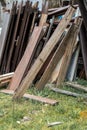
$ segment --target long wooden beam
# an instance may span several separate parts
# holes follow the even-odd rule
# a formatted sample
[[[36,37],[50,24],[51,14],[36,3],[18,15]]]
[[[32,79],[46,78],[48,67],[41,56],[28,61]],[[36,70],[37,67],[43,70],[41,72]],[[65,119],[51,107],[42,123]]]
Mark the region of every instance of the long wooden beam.
[[[48,104],[53,105],[55,105],[59,103],[57,100],[54,100],[49,98],[38,96],[28,94],[24,94],[23,98],[24,96],[24,98],[34,100],[39,102]],[[13,90],[9,90],[5,89],[6,90],[0,90],[0,93],[8,94],[13,95],[14,93],[14,91]]]
[[[76,43],[77,38],[82,22],[82,20],[81,19],[77,19],[75,24],[76,24],[75,28],[76,28],[75,32],[73,32],[72,37],[69,42],[69,44],[68,44],[65,52],[63,58],[59,73],[58,77],[57,78],[57,86],[61,84],[63,82],[64,82],[66,75],[70,62],[72,55],[75,43]]]
[[[29,64],[30,64],[32,56],[33,56],[35,49],[37,46],[41,38],[41,36],[43,32],[43,28],[41,27],[35,27],[29,42],[24,54],[18,66],[17,67],[13,77],[11,83],[9,87],[9,89],[14,90],[17,88],[18,88],[19,85],[22,79],[26,69]]]

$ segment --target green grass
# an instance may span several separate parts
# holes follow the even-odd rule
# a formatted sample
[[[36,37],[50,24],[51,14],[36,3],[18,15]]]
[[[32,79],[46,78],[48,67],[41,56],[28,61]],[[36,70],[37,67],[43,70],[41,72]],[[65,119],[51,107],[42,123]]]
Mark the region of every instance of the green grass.
[[[76,98],[69,96],[59,94],[52,91],[47,88],[40,92],[38,92],[33,88],[27,92],[29,92],[29,93],[45,97],[48,97],[52,99],[56,99],[60,103],[54,106],[53,106],[46,104],[42,104],[42,103],[30,100],[27,100],[23,98],[18,103],[12,101],[12,96],[0,93],[0,130],[87,130],[87,116],[81,116],[81,112],[87,111],[87,105],[83,103],[86,102],[86,99],[80,98]],[[47,124],[53,122],[58,122],[63,122],[63,124],[47,128]],[[69,90],[75,91],[83,94],[83,92],[79,91],[77,91],[68,87],[63,86],[64,89]],[[87,81],[84,81],[78,80],[79,83],[85,85],[83,84],[87,85]],[[23,117],[27,117],[31,120],[23,122],[22,122]]]

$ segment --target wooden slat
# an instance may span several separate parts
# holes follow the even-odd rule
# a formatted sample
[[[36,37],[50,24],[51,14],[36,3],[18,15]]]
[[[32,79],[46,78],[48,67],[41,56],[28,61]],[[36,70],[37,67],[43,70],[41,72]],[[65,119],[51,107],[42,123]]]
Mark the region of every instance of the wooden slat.
[[[61,84],[63,82],[64,82],[66,75],[69,65],[73,51],[74,46],[77,39],[78,33],[80,29],[82,21],[81,19],[77,19],[75,29],[74,27],[75,31],[71,34],[71,38],[68,45],[67,46],[66,50],[64,54],[62,62],[59,73],[57,80],[57,86]]]
[[[6,74],[0,75],[0,80],[1,80],[12,77],[14,74],[14,72],[10,73],[8,73]]]
[[[41,27],[35,27],[29,42],[24,54],[18,66],[17,67],[11,82],[9,89],[14,90],[18,87],[21,81],[27,67],[27,65],[31,64],[28,62],[31,62],[31,59],[38,44],[41,36],[42,34],[40,33],[43,33],[43,28]]]
[[[33,100],[44,103],[52,105],[55,105],[59,103],[58,101],[52,99],[39,96],[32,95],[28,94],[24,94],[23,98],[24,96],[24,98]],[[14,93],[14,91],[12,90],[1,90],[0,93],[10,94],[13,95]]]
[[[58,42],[62,34],[69,23],[71,19],[73,14],[75,11],[75,9],[71,7],[70,7],[66,13],[64,18],[63,18],[53,34],[49,40],[40,54],[38,58],[33,65],[27,75],[23,81],[20,85],[15,92],[14,98],[17,98],[22,97],[25,92],[31,84],[39,71],[48,57],[55,46]]]

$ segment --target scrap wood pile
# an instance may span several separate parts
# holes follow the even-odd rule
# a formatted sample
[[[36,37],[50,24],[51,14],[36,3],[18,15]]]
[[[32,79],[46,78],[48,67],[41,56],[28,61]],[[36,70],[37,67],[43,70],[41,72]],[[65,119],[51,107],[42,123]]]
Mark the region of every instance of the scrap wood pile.
[[[78,69],[78,64],[80,53],[82,53],[83,60],[84,62],[84,67],[79,71],[83,72],[83,70],[87,71],[86,66],[87,62],[86,61],[86,52],[85,54],[86,47],[85,49],[86,43],[86,27],[85,15],[82,13],[83,20],[82,18],[81,18],[79,9],[80,6],[81,11],[82,12],[83,11],[82,6],[81,8],[82,4],[79,0],[79,6],[78,8],[78,5],[69,5],[58,8],[56,8],[48,9],[48,2],[44,2],[42,7],[42,11],[39,11],[38,6],[38,2],[33,5],[32,4],[32,3],[28,1],[24,3],[22,1],[21,4],[14,2],[10,10],[8,9],[5,10],[5,17],[4,22],[6,22],[7,23],[3,24],[2,33],[0,39],[0,74],[7,75],[8,72],[10,76],[10,83],[9,83],[7,93],[9,93],[14,94],[13,98],[18,99],[22,97],[28,88],[30,88],[34,83],[34,85],[38,90],[42,90],[48,82],[52,83],[56,83],[56,87],[57,86],[61,85],[64,81],[66,79],[69,81],[73,81],[73,80],[76,76]],[[6,75],[4,82],[1,83],[3,84],[9,82],[9,77],[7,76]],[[13,73],[10,75],[10,72],[15,72]],[[87,75],[84,74],[86,79]]]

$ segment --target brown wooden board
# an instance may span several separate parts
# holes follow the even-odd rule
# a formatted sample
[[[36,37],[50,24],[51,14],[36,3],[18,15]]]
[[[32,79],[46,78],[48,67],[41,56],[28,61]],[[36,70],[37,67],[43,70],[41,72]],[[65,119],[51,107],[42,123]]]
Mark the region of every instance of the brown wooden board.
[[[67,46],[65,53],[64,53],[62,61],[59,72],[57,79],[57,87],[59,84],[60,86],[62,82],[64,82],[66,75],[70,62],[72,55],[73,51],[77,38],[79,32],[82,22],[82,20],[81,19],[77,19],[76,24],[75,22],[75,27],[73,29],[74,32],[71,32],[71,38],[68,45]]]
[[[24,96],[24,98],[33,100],[44,103],[52,105],[55,105],[59,103],[57,100],[54,100],[49,98],[38,96],[28,94],[24,94],[23,98]],[[14,93],[14,91],[13,90],[9,90],[5,89],[7,90],[0,90],[0,93],[8,94],[13,95]]]
[[[35,27],[29,42],[24,54],[16,70],[10,85],[9,89],[14,90],[18,87],[21,81],[27,67],[27,66],[31,61],[31,59],[34,53],[35,49],[37,46],[39,42],[40,38],[42,34],[40,34],[44,32],[42,30],[44,29],[41,27]]]

